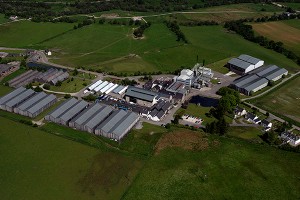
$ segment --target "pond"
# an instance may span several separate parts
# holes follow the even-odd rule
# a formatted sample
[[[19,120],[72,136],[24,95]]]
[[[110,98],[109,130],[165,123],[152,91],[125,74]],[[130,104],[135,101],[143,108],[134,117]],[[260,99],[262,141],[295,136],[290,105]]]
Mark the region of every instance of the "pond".
[[[216,107],[218,104],[218,99],[217,99],[206,97],[201,96],[197,95],[199,96],[194,96],[190,99],[189,103],[193,103],[198,105],[198,104],[204,107]]]

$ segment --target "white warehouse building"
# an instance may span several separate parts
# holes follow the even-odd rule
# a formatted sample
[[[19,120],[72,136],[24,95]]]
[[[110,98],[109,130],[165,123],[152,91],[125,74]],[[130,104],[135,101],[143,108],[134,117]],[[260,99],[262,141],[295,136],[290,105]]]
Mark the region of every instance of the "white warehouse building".
[[[228,66],[230,70],[238,74],[243,75],[248,73],[253,70],[258,68],[264,65],[264,61],[254,57],[247,55],[243,54],[236,58],[233,58],[228,62]]]

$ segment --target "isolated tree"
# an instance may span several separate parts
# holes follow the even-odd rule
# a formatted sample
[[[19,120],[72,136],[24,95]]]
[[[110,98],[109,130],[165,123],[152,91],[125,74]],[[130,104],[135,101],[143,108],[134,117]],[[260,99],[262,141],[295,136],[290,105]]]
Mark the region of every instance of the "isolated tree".
[[[50,84],[47,84],[47,83],[43,85],[43,88],[47,90],[50,90]]]

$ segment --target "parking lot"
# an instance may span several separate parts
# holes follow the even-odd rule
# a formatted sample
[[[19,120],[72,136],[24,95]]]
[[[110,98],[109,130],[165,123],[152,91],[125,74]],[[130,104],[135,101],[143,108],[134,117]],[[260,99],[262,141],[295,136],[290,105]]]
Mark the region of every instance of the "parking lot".
[[[202,124],[203,120],[200,118],[189,115],[186,115],[186,114],[182,116],[182,120],[183,120],[190,123],[198,124]]]

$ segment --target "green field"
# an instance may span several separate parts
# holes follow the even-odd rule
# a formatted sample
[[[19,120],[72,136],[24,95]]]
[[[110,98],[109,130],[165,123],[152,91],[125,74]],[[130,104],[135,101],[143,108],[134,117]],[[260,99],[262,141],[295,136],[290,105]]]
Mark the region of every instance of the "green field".
[[[0,182],[1,187],[0,192],[2,195],[1,199],[119,199],[130,184],[138,170],[141,166],[142,162],[136,159],[116,153],[104,149],[103,151],[58,137],[44,132],[6,119],[1,117],[0,122],[1,157],[0,170],[1,177]]]
[[[231,136],[240,138],[255,142],[262,142],[262,139],[260,137],[262,134],[261,127],[231,127],[230,126],[228,135]]]
[[[10,20],[6,19],[4,14],[0,14],[0,24],[2,24],[9,21]]]
[[[277,88],[266,95],[263,96],[256,99],[250,101],[256,105],[258,105],[262,108],[271,111],[269,112],[280,113],[278,114],[284,115],[296,121],[300,122],[300,87],[299,89],[300,82],[300,78],[299,76],[294,79],[293,80],[286,83],[282,86],[279,88]]]
[[[0,96],[1,96],[5,95],[11,91],[12,91],[12,88],[8,87],[9,86],[5,86],[1,84],[0,85]]]
[[[300,194],[299,174],[300,172],[299,166],[300,162],[298,158],[299,154],[279,150],[260,144],[253,144],[237,139],[219,138],[206,143],[210,146],[204,150],[183,150],[179,148],[167,148],[151,158],[145,166],[124,196],[124,199],[140,199],[144,200],[151,199],[255,199],[297,199]],[[197,145],[205,146],[205,139]]]
[[[27,21],[23,21],[21,22],[17,22],[1,26],[0,27],[0,46],[9,47],[29,48],[32,47],[37,48],[41,42],[53,38],[57,37],[66,32],[73,29],[73,24],[61,23],[56,24],[52,23],[35,23]]]
[[[78,92],[86,86],[82,84],[84,84],[89,85],[91,82],[91,80],[87,79],[83,79],[74,77],[73,80],[74,81],[67,81],[72,79],[70,78],[62,82],[61,86],[50,86],[50,90],[55,91],[61,92],[72,93]]]
[[[298,68],[296,64],[282,55],[245,40],[236,34],[230,33],[225,30],[220,26],[186,27],[181,27],[189,42],[188,44],[176,41],[175,35],[166,28],[164,24],[160,23],[153,23],[151,27],[145,31],[145,39],[137,40],[132,38],[132,27],[112,25],[104,24],[105,25],[94,24],[75,30],[67,31],[72,28],[72,24],[58,23],[59,24],[45,23],[20,22],[8,25],[0,33],[0,46],[48,48],[53,49],[52,62],[74,67],[79,67],[83,66],[87,68],[100,69],[107,71],[132,73],[138,71],[162,71],[164,72],[173,71],[181,66],[191,67],[196,63],[197,54],[200,60],[206,59],[206,64],[219,62],[224,63],[232,57],[245,53],[261,58],[268,64],[275,64],[286,68],[295,72]],[[20,39],[27,30],[43,30],[34,32],[37,37],[29,37],[24,39]],[[217,65],[216,70],[222,72],[226,70]]]

